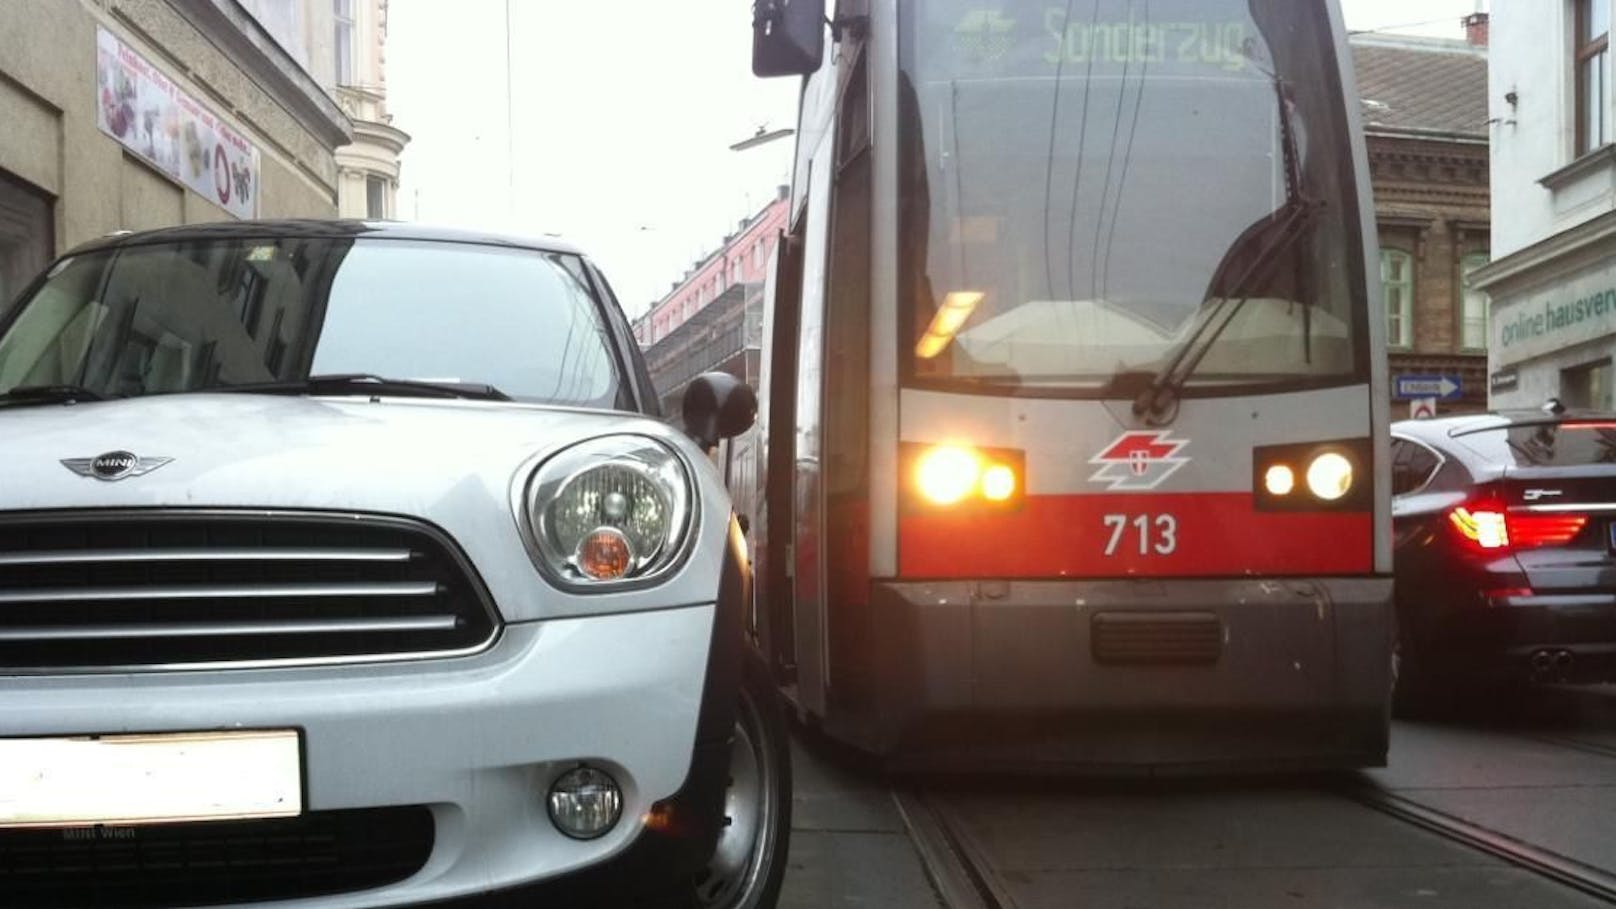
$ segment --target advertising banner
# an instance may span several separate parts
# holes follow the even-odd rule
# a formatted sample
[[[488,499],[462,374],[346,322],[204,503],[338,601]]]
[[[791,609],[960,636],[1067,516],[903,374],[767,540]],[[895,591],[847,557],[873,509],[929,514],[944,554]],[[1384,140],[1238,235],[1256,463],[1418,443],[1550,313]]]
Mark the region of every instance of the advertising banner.
[[[147,162],[239,218],[254,218],[258,210],[260,155],[255,145],[178,87],[147,60],[102,27],[98,31],[98,124],[101,130]]]

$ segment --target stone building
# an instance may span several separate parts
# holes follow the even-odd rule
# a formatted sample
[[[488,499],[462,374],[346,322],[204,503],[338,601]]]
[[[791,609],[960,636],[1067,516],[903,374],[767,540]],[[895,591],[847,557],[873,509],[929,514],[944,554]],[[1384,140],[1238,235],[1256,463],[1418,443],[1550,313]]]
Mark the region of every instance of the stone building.
[[[1380,243],[1380,276],[1385,301],[1389,367],[1395,391],[1397,377],[1433,377],[1452,396],[1436,404],[1439,413],[1475,411],[1487,407],[1487,301],[1471,277],[1489,259],[1490,239],[1486,24],[1484,15],[1471,26],[1469,41],[1360,34],[1351,41],[1362,108]],[[1414,409],[1405,396],[1393,400],[1393,417],[1409,416]]]
[[[389,0],[334,0],[335,98],[353,123],[354,142],[336,150],[339,173],[339,208],[341,217],[377,220],[397,218],[396,200],[400,174],[400,156],[410,137],[394,126],[386,105],[385,46]]]
[[[25,283],[51,258],[83,241],[115,231],[230,218],[336,215],[338,172],[335,149],[353,139],[352,125],[324,88],[332,79],[333,6],[330,0],[6,0],[0,3],[0,310],[6,309]]]

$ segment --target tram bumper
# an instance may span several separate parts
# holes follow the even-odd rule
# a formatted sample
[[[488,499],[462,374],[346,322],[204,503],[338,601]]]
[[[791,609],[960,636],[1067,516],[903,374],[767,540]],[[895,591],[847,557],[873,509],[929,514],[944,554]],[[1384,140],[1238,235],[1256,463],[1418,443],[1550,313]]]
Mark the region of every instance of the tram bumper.
[[[824,718],[832,734],[884,757],[897,768],[943,770],[1210,772],[1384,766],[1390,694],[1391,582],[1388,578],[875,583],[869,605],[869,667]]]

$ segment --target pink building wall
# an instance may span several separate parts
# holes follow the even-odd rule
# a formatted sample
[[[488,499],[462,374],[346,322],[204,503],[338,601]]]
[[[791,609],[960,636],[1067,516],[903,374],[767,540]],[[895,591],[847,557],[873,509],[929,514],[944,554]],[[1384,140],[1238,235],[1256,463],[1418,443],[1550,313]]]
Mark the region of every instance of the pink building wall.
[[[643,348],[655,344],[734,284],[763,283],[779,232],[785,228],[788,199],[778,198],[748,222],[723,246],[634,324],[634,334]]]

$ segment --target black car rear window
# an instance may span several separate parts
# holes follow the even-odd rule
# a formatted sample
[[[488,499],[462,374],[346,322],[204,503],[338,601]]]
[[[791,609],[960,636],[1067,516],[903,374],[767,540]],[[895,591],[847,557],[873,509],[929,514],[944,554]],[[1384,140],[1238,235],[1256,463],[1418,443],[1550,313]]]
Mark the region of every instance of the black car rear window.
[[[1462,433],[1455,439],[1493,462],[1523,467],[1569,467],[1616,463],[1616,420],[1599,420],[1506,424]]]

